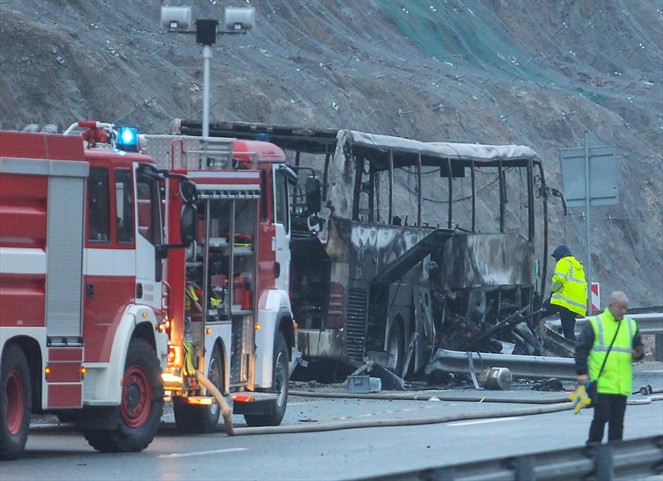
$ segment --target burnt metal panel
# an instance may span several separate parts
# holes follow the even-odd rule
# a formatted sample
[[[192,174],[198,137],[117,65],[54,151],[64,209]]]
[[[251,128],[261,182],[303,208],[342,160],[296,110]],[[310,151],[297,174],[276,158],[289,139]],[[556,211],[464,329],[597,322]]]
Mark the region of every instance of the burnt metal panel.
[[[433,251],[441,248],[442,244],[454,235],[454,231],[445,229],[435,229],[409,249],[401,254],[398,258],[381,270],[376,276],[374,281],[379,283],[388,282],[393,282],[401,278],[405,273],[411,269]]]
[[[473,288],[483,286],[525,286],[534,284],[534,254],[532,245],[520,235],[515,233],[506,234],[470,234],[458,233],[445,243],[441,250],[433,254],[432,258],[440,267],[441,277],[439,281],[442,289],[448,291]]]
[[[244,122],[211,122],[209,126],[209,136],[214,137],[229,137],[254,140],[267,140],[285,149],[311,153],[318,153],[333,152],[336,145],[338,129],[320,129],[298,128],[278,125]],[[171,126],[171,129],[185,135],[201,136],[202,132],[202,125],[200,121],[192,120],[180,120]]]
[[[331,309],[331,314],[341,317],[345,314],[342,311],[343,303],[334,298],[333,307],[330,303],[330,282],[331,262],[329,256],[316,236],[294,235],[291,241],[292,250],[291,263],[291,299],[293,312],[301,329],[322,329]]]

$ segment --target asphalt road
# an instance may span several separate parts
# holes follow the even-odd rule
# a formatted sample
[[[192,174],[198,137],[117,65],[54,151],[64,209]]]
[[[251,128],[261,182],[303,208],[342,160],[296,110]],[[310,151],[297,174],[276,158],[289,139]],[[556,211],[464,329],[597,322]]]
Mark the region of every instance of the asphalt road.
[[[405,427],[368,428],[299,434],[279,434],[229,437],[221,431],[212,435],[184,436],[176,433],[171,416],[166,416],[158,437],[144,452],[132,454],[100,454],[90,448],[82,436],[67,426],[54,427],[36,426],[31,430],[25,456],[20,460],[0,464],[0,480],[80,481],[103,480],[266,480],[344,480],[510,455],[531,453],[583,445],[591,419],[591,410],[582,411],[578,416],[566,411],[530,416],[508,416],[509,412],[534,405],[489,402],[491,397],[508,396],[524,399],[559,398],[561,393],[543,393],[522,390],[509,393],[487,393],[483,402],[466,402],[430,399],[418,401],[388,400],[338,399],[291,396],[283,426],[314,425],[360,420],[407,419],[502,410],[506,417]],[[663,401],[649,404],[627,406],[625,439],[663,434]],[[655,369],[638,375],[635,385],[650,384],[656,389],[663,387],[663,370]],[[478,395],[476,391],[467,390],[462,392],[435,391],[427,394],[445,399],[451,394]],[[236,427],[243,424],[242,417],[234,417]]]

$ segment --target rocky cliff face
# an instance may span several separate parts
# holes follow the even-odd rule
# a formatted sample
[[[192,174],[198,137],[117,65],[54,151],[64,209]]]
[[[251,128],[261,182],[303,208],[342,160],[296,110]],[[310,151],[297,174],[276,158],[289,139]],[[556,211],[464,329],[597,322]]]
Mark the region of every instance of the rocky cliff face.
[[[219,35],[212,62],[211,119],[265,122],[302,126],[354,129],[434,141],[526,144],[534,148],[546,162],[548,184],[561,188],[558,149],[581,147],[587,130],[590,146],[615,146],[618,156],[620,205],[592,208],[592,277],[601,283],[604,300],[611,289],[625,289],[635,306],[663,305],[663,87],[663,0],[598,0],[543,2],[520,0],[246,0],[233,6],[255,5],[258,28],[246,35]],[[4,128],[22,127],[27,123],[56,123],[63,127],[80,118],[132,124],[153,132],[165,132],[172,117],[201,118],[202,52],[193,35],[167,34],[159,26],[160,2],[124,1],[7,0],[0,3],[0,119]],[[560,202],[551,206],[551,244],[566,243],[580,259],[586,259],[584,209],[573,209],[565,216]],[[233,4],[220,0],[171,1],[169,5],[191,4],[194,18],[223,19],[223,8]]]

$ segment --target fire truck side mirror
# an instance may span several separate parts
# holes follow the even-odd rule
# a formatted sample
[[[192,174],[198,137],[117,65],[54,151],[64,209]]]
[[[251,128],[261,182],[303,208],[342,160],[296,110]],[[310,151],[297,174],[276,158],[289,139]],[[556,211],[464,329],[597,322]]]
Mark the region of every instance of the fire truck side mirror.
[[[190,245],[195,240],[197,224],[197,208],[192,204],[187,203],[182,206],[180,224],[181,229],[180,230],[181,243],[186,247]]]
[[[187,179],[182,179],[179,183],[179,192],[181,196],[185,203],[192,203],[196,201],[198,196],[197,191],[195,184],[191,181]]]
[[[306,203],[308,213],[311,214],[317,213],[321,211],[322,204],[321,201],[321,183],[319,177],[306,177],[305,187]]]

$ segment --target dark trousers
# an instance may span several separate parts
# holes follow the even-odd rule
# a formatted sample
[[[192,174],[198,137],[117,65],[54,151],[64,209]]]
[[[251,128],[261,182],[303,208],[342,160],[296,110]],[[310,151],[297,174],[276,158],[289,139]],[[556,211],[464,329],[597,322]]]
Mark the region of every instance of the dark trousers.
[[[559,310],[560,318],[564,337],[572,341],[576,341],[575,331],[576,314],[568,309],[564,307],[560,306],[556,306]]]
[[[544,303],[544,310],[541,317],[547,317],[553,314],[559,314],[562,327],[562,330],[564,337],[572,341],[576,341],[575,331],[576,314],[565,307],[553,304],[550,304],[550,299]]]
[[[609,427],[608,432],[608,441],[612,441],[621,440],[623,436],[623,426],[627,400],[627,396],[615,394],[606,394],[598,393],[598,404],[594,409],[594,416],[590,425],[588,443],[601,443],[604,435],[604,429],[607,421]]]

